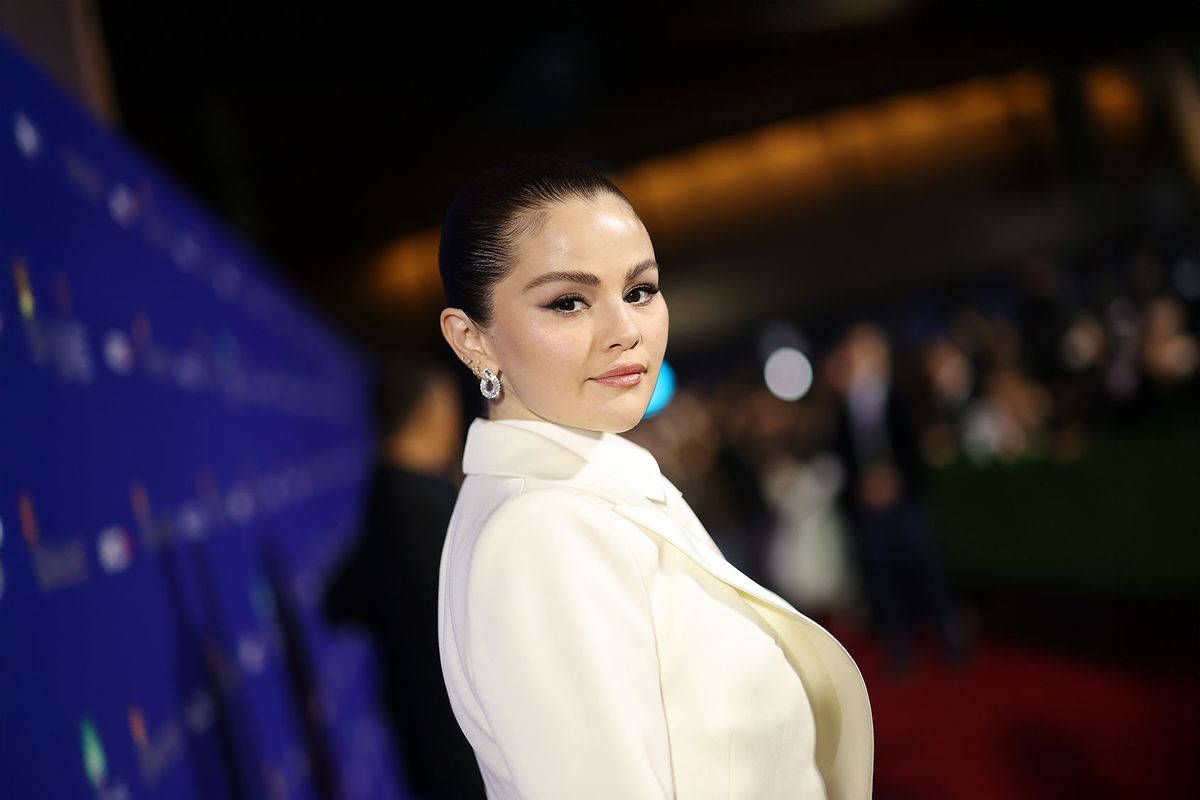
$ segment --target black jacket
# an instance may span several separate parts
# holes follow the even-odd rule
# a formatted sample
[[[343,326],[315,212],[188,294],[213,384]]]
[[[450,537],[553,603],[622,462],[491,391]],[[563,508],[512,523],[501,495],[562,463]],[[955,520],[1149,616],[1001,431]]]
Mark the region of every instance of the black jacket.
[[[359,543],[326,594],[325,607],[330,618],[338,622],[358,622],[368,628],[382,655],[382,693],[398,737],[411,790],[430,800],[484,798],[484,791],[474,754],[452,714],[441,670],[437,637],[438,576],[441,550],[457,491],[449,480],[381,463],[375,470],[369,490]]]

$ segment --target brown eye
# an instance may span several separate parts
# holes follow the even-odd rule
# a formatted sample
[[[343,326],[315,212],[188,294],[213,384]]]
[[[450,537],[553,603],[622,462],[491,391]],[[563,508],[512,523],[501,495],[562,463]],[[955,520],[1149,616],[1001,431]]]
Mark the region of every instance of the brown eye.
[[[568,295],[556,299],[549,304],[548,308],[565,313],[572,313],[577,312],[583,309],[585,304],[583,298],[578,295]]]
[[[626,302],[633,304],[644,304],[650,301],[659,291],[659,287],[648,285],[643,285],[633,288],[625,297]]]

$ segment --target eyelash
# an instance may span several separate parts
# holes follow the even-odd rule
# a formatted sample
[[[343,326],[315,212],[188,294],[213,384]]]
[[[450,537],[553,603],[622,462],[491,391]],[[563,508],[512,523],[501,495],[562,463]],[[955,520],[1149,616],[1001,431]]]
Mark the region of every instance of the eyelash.
[[[579,294],[569,294],[558,297],[545,307],[561,314],[575,314],[583,309],[561,308],[565,304],[579,302],[586,303],[586,298]],[[626,293],[625,297],[638,292],[644,292],[648,295],[645,300],[633,304],[637,305],[644,305],[648,303],[661,291],[657,285],[649,284],[642,284],[632,288]]]

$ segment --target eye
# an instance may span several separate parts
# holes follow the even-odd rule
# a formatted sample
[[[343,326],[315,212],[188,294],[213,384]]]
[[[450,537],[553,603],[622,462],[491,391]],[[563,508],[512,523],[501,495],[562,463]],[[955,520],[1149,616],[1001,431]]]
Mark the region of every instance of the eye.
[[[583,310],[586,306],[586,301],[581,295],[575,294],[561,296],[554,300],[546,307],[550,309],[564,313],[574,313]]]
[[[659,287],[651,284],[644,284],[633,288],[624,296],[627,303],[642,305],[648,303],[660,291]]]

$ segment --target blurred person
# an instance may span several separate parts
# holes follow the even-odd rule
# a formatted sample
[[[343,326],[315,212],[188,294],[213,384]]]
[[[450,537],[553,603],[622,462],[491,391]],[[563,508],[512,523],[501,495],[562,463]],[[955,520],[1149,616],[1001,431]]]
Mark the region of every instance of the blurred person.
[[[1072,311],[1064,296],[1062,286],[1064,279],[1060,266],[1050,258],[1038,257],[1025,264],[1022,271],[1024,294],[1024,302],[1018,317],[1025,360],[1033,377],[1043,384],[1050,384],[1062,375],[1064,366],[1061,355],[1061,343],[1063,335],[1070,323]]]
[[[964,412],[975,388],[975,376],[973,367],[964,352],[947,336],[935,336],[921,347],[918,359],[922,376],[924,408],[920,434],[920,448],[925,461],[933,466],[940,467],[950,464],[959,454],[958,438]]]
[[[846,612],[857,586],[847,550],[844,523],[836,503],[843,479],[842,468],[836,457],[828,453],[820,453],[806,461],[789,454],[782,454],[765,467],[763,477],[764,492],[772,507],[776,524],[770,541],[766,563],[769,577],[779,590],[807,613],[836,616]]]
[[[988,321],[988,335],[979,356],[981,376],[979,395],[963,409],[962,436],[964,452],[977,463],[995,459],[1011,462],[1040,448],[1045,427],[1052,411],[1052,399],[1049,390],[1027,375],[1023,364],[1020,332],[1011,320],[1001,317]]]
[[[479,378],[489,415],[470,423],[463,460],[464,478],[447,535],[441,574],[439,615],[444,674],[456,716],[476,751],[492,800],[637,800],[641,798],[868,798],[872,787],[873,731],[865,685],[855,664],[833,636],[730,565],[649,452],[619,435],[641,420],[657,380],[667,342],[668,315],[653,246],[639,217],[619,189],[594,170],[564,159],[539,155],[505,162],[476,178],[458,193],[443,223],[439,262],[449,305],[441,315],[442,332],[454,352]]]
[[[372,403],[377,437],[377,460],[368,491],[357,545],[326,592],[325,606],[328,616],[338,623],[357,622],[368,629],[381,654],[381,687],[384,703],[401,746],[408,786],[421,797],[430,800],[466,800],[485,797],[483,786],[472,750],[455,721],[442,680],[436,631],[438,570],[445,531],[455,503],[454,461],[461,446],[462,404],[456,381],[445,365],[414,352],[390,361],[378,374]]]
[[[1135,406],[1142,382],[1139,366],[1139,322],[1137,309],[1128,298],[1122,296],[1115,299],[1108,307],[1105,314],[1106,336],[1111,345],[1111,352],[1105,368],[1104,383],[1110,403],[1120,411],[1126,411]]]
[[[1153,414],[1163,408],[1162,402],[1193,377],[1200,366],[1200,348],[1195,335],[1189,330],[1187,306],[1177,297],[1168,293],[1161,262],[1149,246],[1143,246],[1135,253],[1129,266],[1127,292],[1116,297],[1106,310],[1106,320],[1115,351],[1105,375],[1105,387],[1125,419]]]
[[[715,423],[707,403],[692,387],[681,386],[668,406],[658,415],[644,421],[626,434],[627,438],[655,454],[663,473],[670,476],[672,481],[686,493],[700,490],[715,461],[717,437]]]
[[[912,667],[917,619],[924,611],[947,657],[956,661],[964,654],[965,646],[957,615],[937,552],[929,511],[923,492],[923,471],[917,435],[908,404],[894,383],[891,342],[882,328],[868,321],[852,324],[828,361],[830,381],[841,395],[841,410],[835,446],[845,472],[841,500],[851,523],[860,574],[866,591],[875,627],[883,637],[893,671],[904,673]]]
[[[1085,311],[1078,311],[1060,338],[1060,356],[1065,367],[1065,373],[1053,387],[1054,403],[1060,423],[1055,433],[1055,453],[1062,460],[1073,460],[1083,456],[1090,430],[1103,426],[1107,415],[1102,401],[1104,397],[1104,368],[1109,345],[1103,326],[1095,316]]]
[[[1091,313],[1081,312],[1074,318],[1062,337],[1061,346],[1063,360],[1070,370],[1077,373],[1091,371],[1101,366],[1104,362],[1107,349],[1107,340],[1103,326]]]
[[[1197,370],[1198,352],[1196,339],[1186,330],[1186,314],[1183,304],[1174,297],[1162,295],[1148,300],[1143,311],[1140,342],[1140,355],[1143,372],[1154,385],[1163,388],[1171,388],[1187,379]]]
[[[1136,302],[1142,304],[1153,299],[1161,294],[1164,275],[1162,262],[1151,245],[1147,242],[1143,242],[1132,255],[1129,267],[1129,288]]]
[[[1026,264],[1024,271],[1025,302],[1018,317],[1022,347],[1022,361],[1032,379],[1047,389],[1049,404],[1046,425],[1055,456],[1063,460],[1074,460],[1082,455],[1085,445],[1084,424],[1093,409],[1089,409],[1086,381],[1087,360],[1096,358],[1094,335],[1096,331],[1068,299],[1062,286],[1069,278],[1056,262],[1042,256]]]
[[[709,499],[708,508],[715,511],[709,525],[713,538],[728,560],[759,583],[766,583],[766,552],[775,522],[763,490],[760,469],[763,458],[761,443],[764,426],[768,426],[782,403],[765,389],[758,391],[759,380],[737,376],[727,379],[718,390],[714,403],[717,424],[716,451],[709,488],[714,497]]]
[[[983,377],[983,399],[969,408],[966,435],[968,450],[976,455],[994,456],[1009,463],[1039,448],[1041,435],[1051,412],[1052,404],[1050,393],[1042,386],[1029,378],[1016,363],[1000,361],[988,368]]]

